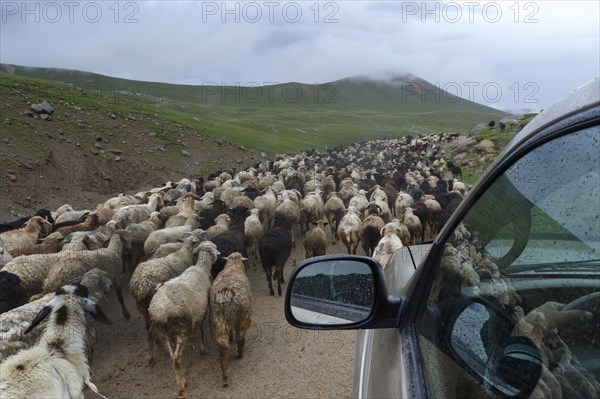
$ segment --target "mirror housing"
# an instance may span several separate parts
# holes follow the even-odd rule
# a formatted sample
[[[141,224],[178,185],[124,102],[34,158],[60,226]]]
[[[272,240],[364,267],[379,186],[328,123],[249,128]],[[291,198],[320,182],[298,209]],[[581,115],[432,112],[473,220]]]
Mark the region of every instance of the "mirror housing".
[[[306,329],[356,329],[389,328],[398,326],[401,307],[406,301],[401,297],[389,296],[382,267],[373,258],[354,255],[330,255],[311,258],[302,261],[293,271],[287,288],[285,300],[285,315],[288,322],[293,326]]]

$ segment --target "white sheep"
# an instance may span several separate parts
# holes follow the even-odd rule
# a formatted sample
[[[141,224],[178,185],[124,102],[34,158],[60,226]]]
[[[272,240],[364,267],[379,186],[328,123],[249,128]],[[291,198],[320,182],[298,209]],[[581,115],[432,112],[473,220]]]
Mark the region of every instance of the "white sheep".
[[[191,234],[191,232],[199,226],[199,218],[196,214],[189,217],[185,224],[181,226],[166,228],[154,231],[149,235],[144,244],[144,252],[145,256],[150,256],[158,246],[165,243],[182,241]]]
[[[274,215],[277,204],[277,200],[273,188],[267,187],[263,195],[259,196],[254,199],[254,207],[259,209],[259,213],[261,220],[263,224],[263,228],[268,229],[272,224],[272,219]]]
[[[46,322],[41,322],[41,327],[35,329],[25,335],[24,332],[39,311],[51,300],[54,294],[50,293],[41,298],[4,313],[0,315],[0,341],[3,345],[0,348],[0,363],[8,357],[24,349],[31,348],[42,334],[45,327]],[[111,282],[108,275],[105,271],[95,268],[85,274],[76,280],[89,289],[89,299],[100,305],[106,294],[111,289]],[[96,330],[93,322],[87,324],[87,350],[88,358],[91,359],[93,352],[93,347],[96,337]]]
[[[404,224],[408,229],[410,233],[411,239],[411,245],[418,243],[422,235],[422,226],[421,222],[419,218],[413,214],[413,209],[410,207],[406,207],[404,213]]]
[[[414,202],[413,198],[408,194],[404,192],[399,192],[394,206],[395,210],[396,217],[400,220],[404,220],[404,215],[405,209],[412,206]]]
[[[244,223],[244,233],[249,250],[248,252],[250,261],[254,266],[255,271],[259,262],[258,247],[258,243],[264,232],[264,230],[260,220],[259,214],[259,210],[255,208],[251,210],[251,214],[246,219]]]
[[[180,399],[184,397],[185,385],[185,377],[180,364],[182,353],[188,341],[193,335],[196,328],[200,327],[201,337],[200,344],[201,354],[205,352],[203,323],[208,309],[209,295],[211,283],[210,278],[211,267],[219,254],[215,244],[205,241],[198,246],[199,256],[196,264],[188,268],[180,275],[158,286],[150,303],[148,310],[151,328],[151,333],[156,333],[169,353],[175,374]],[[153,363],[153,340],[149,340],[151,361]]]
[[[121,306],[123,316],[128,319],[131,315],[126,308],[122,295],[123,265],[122,261],[123,249],[123,242],[119,231],[111,237],[108,247],[95,250],[71,251],[60,257],[52,267],[44,281],[41,293],[36,295],[32,296],[31,300],[39,299],[42,296],[59,288],[63,285],[68,283],[72,279],[81,276],[91,269],[98,268],[107,272],[110,277],[116,293],[119,302]]]
[[[318,221],[323,219],[324,213],[324,203],[322,198],[320,189],[317,189],[316,191],[308,193],[301,201],[300,206],[300,210],[301,214],[300,218],[301,222],[301,228],[304,233],[308,232],[309,223],[317,223]]]
[[[219,273],[210,289],[210,303],[213,338],[219,349],[223,386],[228,386],[229,350],[229,341],[234,332],[238,351],[238,358],[243,358],[245,346],[245,335],[251,324],[252,306],[252,292],[250,283],[245,273],[244,259],[241,254],[236,252],[229,255],[223,271]]]
[[[188,194],[184,197],[181,209],[176,215],[172,216],[166,221],[165,226],[167,228],[180,226],[184,225],[189,217],[195,215],[194,209],[195,199],[196,198],[195,194]]]
[[[137,308],[144,317],[146,324],[146,329],[149,330],[150,324],[149,325],[148,307],[152,298],[153,292],[157,285],[179,275],[188,267],[193,264],[193,249],[198,240],[195,236],[190,236],[185,239],[180,250],[161,258],[153,258],[139,264],[132,274],[129,284],[130,290],[132,295],[136,301]]]
[[[148,204],[130,205],[118,209],[113,216],[113,220],[117,221],[117,228],[123,229],[128,225],[134,223],[140,223],[148,219],[153,212],[162,207],[163,203],[161,196],[158,194],[154,194],[150,196]]]
[[[297,247],[296,246],[296,233],[297,227],[299,223],[300,217],[300,209],[296,203],[291,199],[289,197],[290,193],[289,189],[282,192],[282,201],[275,210],[275,216],[280,215],[284,217],[288,222],[290,227],[290,231],[292,242],[293,248]]]
[[[231,223],[231,217],[226,214],[221,214],[214,219],[215,225],[209,227],[206,231],[206,239],[211,240],[228,229]]]
[[[382,237],[376,247],[372,256],[375,258],[384,269],[389,260],[395,252],[404,247],[400,238],[402,232],[401,225],[392,222],[385,225],[380,232]]]
[[[365,211],[367,207],[369,202],[366,196],[366,191],[361,189],[358,192],[354,197],[350,199],[348,207],[352,206],[356,208],[356,210],[360,212],[361,214]]]
[[[361,213],[357,210],[355,206],[349,206],[344,216],[339,224],[338,231],[338,235],[343,243],[346,247],[349,254],[356,254],[356,251],[359,244],[359,238],[358,233],[361,223]]]
[[[87,289],[81,285],[69,285],[60,288],[50,302],[39,312],[25,332],[29,332],[46,317],[50,315],[45,331],[36,345],[6,359],[0,366],[0,390],[3,398],[47,398],[70,397],[83,398],[84,385],[99,395],[97,387],[91,382],[88,360],[85,351],[85,340],[86,312],[99,321],[111,324],[102,311],[94,302],[87,298]]]

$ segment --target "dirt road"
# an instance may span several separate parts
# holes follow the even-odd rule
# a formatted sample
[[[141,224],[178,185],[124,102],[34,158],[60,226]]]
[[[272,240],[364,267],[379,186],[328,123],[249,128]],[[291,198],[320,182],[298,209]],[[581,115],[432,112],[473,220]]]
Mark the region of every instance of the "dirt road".
[[[264,273],[260,265],[256,271],[252,267],[247,273],[253,289],[253,310],[252,325],[247,336],[245,357],[239,360],[232,349],[228,387],[223,388],[217,350],[213,342],[208,322],[205,326],[208,353],[201,356],[198,344],[194,350],[186,347],[182,362],[187,381],[187,398],[347,398],[351,396],[353,363],[356,331],[316,331],[295,329],[286,322],[283,309],[284,297],[270,296]],[[91,363],[92,379],[101,393],[109,398],[177,398],[177,392],[175,380],[168,354],[160,347],[156,348],[157,360],[154,366],[149,366],[146,336],[142,318],[127,289],[124,293],[127,307],[132,315],[130,320],[124,320],[113,292],[109,293],[103,308],[114,324],[110,326],[101,325],[93,359]],[[305,257],[301,242],[285,266],[286,284],[295,263]],[[343,245],[330,246],[329,253],[344,252]],[[86,397],[91,398],[98,396],[87,390]],[[197,331],[196,341],[200,338]]]

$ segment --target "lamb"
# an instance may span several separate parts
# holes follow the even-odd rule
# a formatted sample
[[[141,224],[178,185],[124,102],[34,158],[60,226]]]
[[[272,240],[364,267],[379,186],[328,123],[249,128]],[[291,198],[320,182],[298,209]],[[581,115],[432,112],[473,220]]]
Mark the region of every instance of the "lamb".
[[[380,265],[384,268],[394,253],[403,247],[400,237],[402,233],[400,225],[392,222],[385,225],[381,230],[381,239],[377,245],[373,253],[373,258],[378,261]]]
[[[168,243],[162,244],[154,251],[149,259],[158,258],[164,257],[181,249],[183,242],[175,242],[173,243]],[[200,229],[195,229],[189,236],[193,236],[200,242],[206,241],[206,236],[204,231]]]
[[[231,221],[231,217],[226,214],[221,214],[214,219],[215,225],[209,227],[206,231],[206,236],[207,240],[211,240],[220,234],[226,231],[230,227]]]
[[[210,289],[210,303],[213,338],[219,349],[223,386],[228,386],[229,350],[229,341],[234,332],[238,353],[238,358],[242,358],[244,354],[245,340],[245,335],[251,324],[252,306],[252,296],[250,283],[245,274],[242,253],[233,253],[227,257],[227,262],[222,272],[218,275]]]
[[[95,385],[91,382],[88,360],[85,354],[85,311],[95,319],[106,324],[111,324],[99,306],[87,298],[88,292],[87,287],[77,284],[61,287],[49,303],[39,312],[25,332],[28,333],[46,317],[50,315],[45,331],[36,345],[6,359],[0,366],[1,381],[0,388],[3,397],[23,398],[28,397],[83,397],[84,384],[99,395]]]
[[[199,224],[199,218],[196,214],[189,217],[184,226],[181,226],[156,230],[149,235],[144,244],[144,248],[143,250],[146,257],[150,256],[158,246],[165,243],[181,241],[192,233],[191,232],[197,228]]]
[[[304,240],[305,253],[305,257],[308,258],[326,255],[328,241],[327,239],[327,235],[325,231],[325,225],[327,224],[322,221],[324,220],[318,220],[314,228],[307,233]]]
[[[179,397],[183,398],[185,394],[185,377],[180,364],[183,351],[188,341],[193,335],[196,328],[200,326],[201,338],[200,345],[201,353],[205,353],[203,324],[208,308],[209,296],[211,284],[210,277],[210,269],[219,254],[215,245],[209,241],[205,241],[198,246],[199,255],[197,263],[189,267],[180,275],[158,286],[148,308],[151,332],[157,334],[170,355],[177,383]],[[153,340],[149,340],[150,344],[150,358],[153,363]]]
[[[114,214],[113,218],[117,223],[117,228],[123,229],[128,225],[134,223],[140,223],[148,219],[152,212],[156,211],[162,207],[163,203],[161,196],[158,194],[151,194],[148,204],[131,205],[120,208]]]
[[[361,222],[361,213],[353,206],[349,206],[344,216],[340,222],[338,229],[338,235],[343,243],[346,247],[349,254],[356,254],[356,251],[359,244],[359,238],[358,233]]]
[[[150,327],[148,309],[154,290],[157,285],[181,274],[185,269],[193,264],[193,250],[195,245],[198,241],[196,237],[191,236],[185,239],[181,249],[173,253],[162,258],[156,258],[140,263],[132,274],[129,284],[130,290],[132,295],[136,301],[137,308],[144,317],[147,331]]]
[[[4,361],[7,357],[15,354],[22,350],[32,347],[43,332],[46,322],[41,322],[42,327],[35,329],[26,335],[24,335],[24,331],[29,325],[29,321],[33,319],[38,312],[51,300],[54,294],[50,293],[41,298],[0,315],[0,340],[3,344],[0,348],[0,362]],[[97,304],[100,304],[104,297],[111,287],[110,279],[105,271],[95,268],[76,280],[89,289],[89,298]],[[93,323],[88,323],[87,328],[87,349],[88,359],[91,360],[93,353],[93,347],[96,337],[95,327]]]
[[[97,268],[104,270],[109,274],[122,310],[123,316],[128,319],[130,315],[124,303],[121,288],[123,277],[123,266],[122,262],[123,244],[121,235],[117,232],[111,238],[108,247],[90,251],[85,250],[68,253],[64,256],[61,256],[51,268],[45,280],[40,294],[34,295],[31,300],[38,299],[45,294],[53,291],[73,279],[84,274],[88,271]]]
[[[19,250],[33,246],[41,235],[51,234],[52,226],[47,220],[40,216],[35,216],[28,220],[23,228],[17,230],[13,230],[0,234],[0,241],[4,250],[10,253],[15,249],[19,249]]]
[[[369,215],[361,223],[358,231],[358,235],[364,251],[367,256],[372,256],[374,252],[377,245],[381,239],[381,231],[385,224],[381,217],[376,215]]]
[[[259,252],[263,268],[265,272],[271,296],[274,296],[274,291],[272,285],[272,276],[277,280],[278,286],[278,295],[281,296],[281,286],[284,282],[283,269],[291,253],[293,245],[291,236],[289,231],[290,227],[289,220],[283,215],[276,215],[275,218],[273,228],[266,232],[261,238],[259,242]],[[275,272],[271,271],[275,266]]]
[[[264,232],[263,226],[260,220],[259,211],[257,208],[252,209],[249,217],[247,217],[244,223],[244,232],[249,250],[249,257],[250,261],[254,266],[255,271],[256,269],[259,258],[258,251],[258,243]]]
[[[258,209],[261,220],[264,229],[268,229],[272,223],[272,216],[274,215],[277,204],[277,202],[274,191],[271,187],[267,187],[264,192],[264,194],[254,199],[254,207]]]
[[[328,199],[325,205],[325,214],[327,218],[329,225],[331,229],[332,237],[332,242],[335,243],[339,238],[337,233],[340,222],[344,215],[344,212],[346,209],[343,202],[336,192],[329,193]]]

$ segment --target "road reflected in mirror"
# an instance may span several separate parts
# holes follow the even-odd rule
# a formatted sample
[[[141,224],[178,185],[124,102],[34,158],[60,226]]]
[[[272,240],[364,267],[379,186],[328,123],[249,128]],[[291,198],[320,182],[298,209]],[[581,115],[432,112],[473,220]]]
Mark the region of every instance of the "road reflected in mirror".
[[[291,288],[291,311],[294,318],[302,323],[317,324],[338,325],[358,323],[366,320],[371,316],[375,300],[374,276],[369,266],[359,261],[349,260],[326,260],[308,265],[298,273]]]

